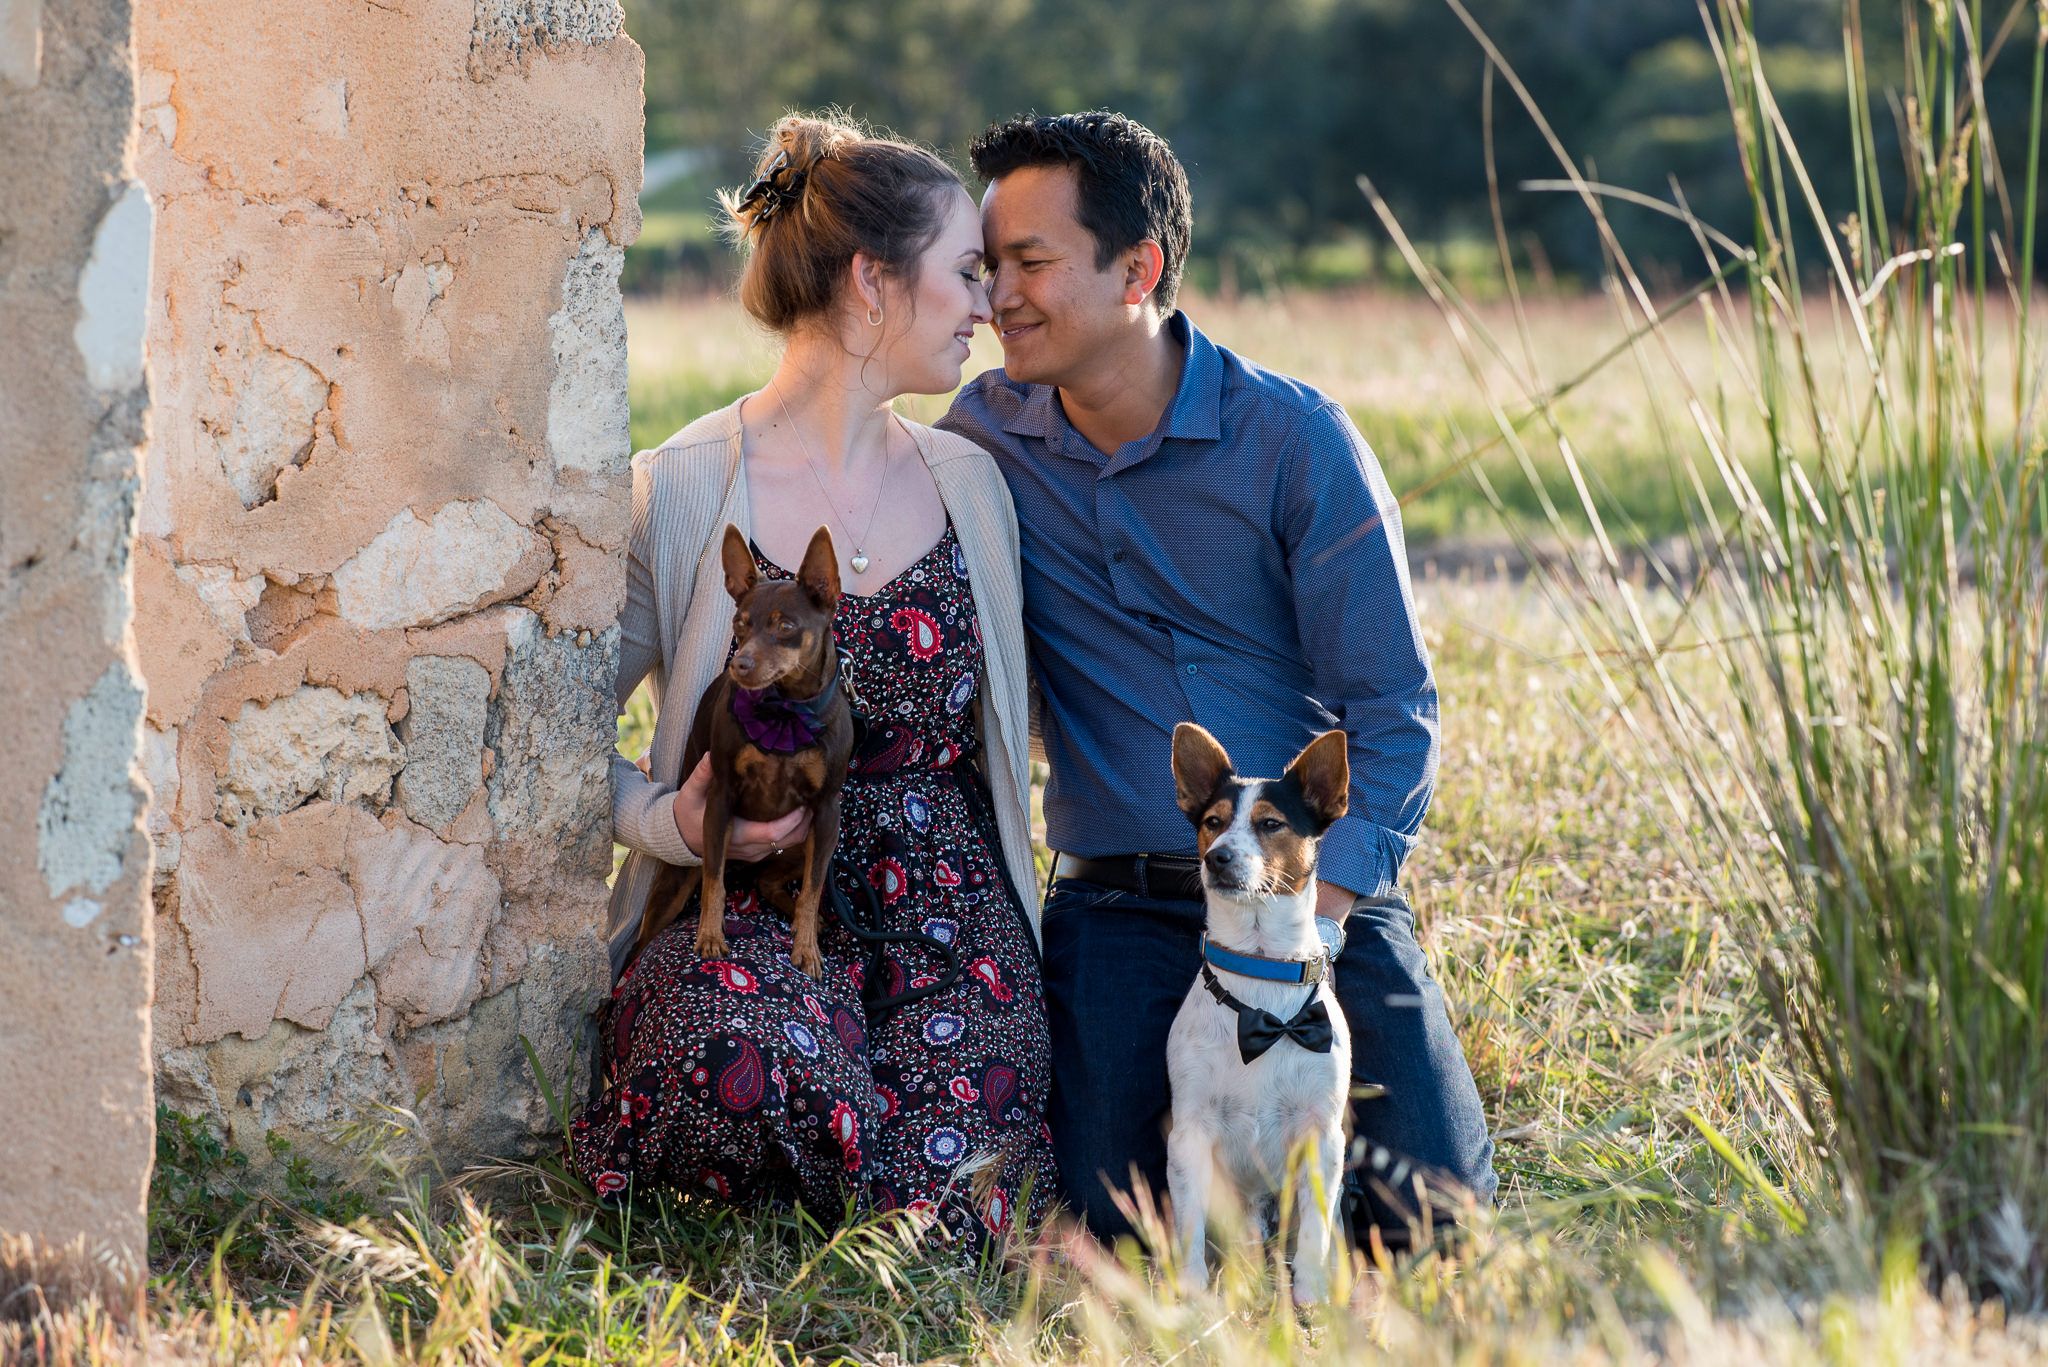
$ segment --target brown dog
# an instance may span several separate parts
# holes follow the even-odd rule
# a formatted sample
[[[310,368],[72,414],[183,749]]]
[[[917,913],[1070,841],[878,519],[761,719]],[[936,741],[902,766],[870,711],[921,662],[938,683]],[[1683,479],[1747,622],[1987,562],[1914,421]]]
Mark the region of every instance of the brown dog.
[[[765,823],[809,807],[813,820],[803,845],[757,863],[757,887],[763,899],[790,916],[793,929],[792,963],[815,980],[822,972],[818,938],[820,904],[839,832],[840,798],[856,736],[851,711],[840,684],[833,622],[841,594],[837,556],[828,530],[822,527],[812,537],[795,580],[760,580],[747,540],[729,524],[721,547],[726,586],[738,605],[733,625],[737,645],[728,667],[701,698],[681,768],[685,780],[706,753],[711,765],[703,828],[703,865],[701,871],[666,865],[650,894],[637,943],[641,950],[680,914],[701,878],[703,891],[696,951],[706,960],[724,957],[725,865],[731,823],[736,817]],[[787,887],[802,880],[792,909]]]

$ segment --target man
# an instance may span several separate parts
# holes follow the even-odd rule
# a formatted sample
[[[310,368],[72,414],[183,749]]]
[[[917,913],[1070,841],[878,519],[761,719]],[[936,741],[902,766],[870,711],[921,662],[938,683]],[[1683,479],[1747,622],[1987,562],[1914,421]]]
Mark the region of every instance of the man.
[[[1044,967],[1055,1066],[1050,1122],[1067,1198],[1101,1237],[1127,1230],[1109,1191],[1138,1178],[1164,1193],[1167,1031],[1198,970],[1204,911],[1190,826],[1176,806],[1169,756],[1174,725],[1194,720],[1212,731],[1245,774],[1275,777],[1313,735],[1340,725],[1349,734],[1350,810],[1322,842],[1318,912],[1347,932],[1333,981],[1353,1035],[1355,1082],[1380,1095],[1354,1102],[1353,1237],[1405,1244],[1420,1180],[1455,1200],[1460,1189],[1489,1202],[1496,1185],[1480,1101],[1396,883],[1432,794],[1438,747],[1436,692],[1408,582],[1397,506],[1373,455],[1340,406],[1306,385],[1262,369],[1213,344],[1173,305],[1192,234],[1187,177],[1164,141],[1127,117],[1096,112],[994,124],[972,146],[973,167],[988,184],[982,206],[991,298],[1006,363],[964,387],[943,424],[993,452],[1009,482],[1021,525],[1026,628],[1039,695],[1039,729],[1051,770],[1044,811],[1057,862],[1043,917]]]

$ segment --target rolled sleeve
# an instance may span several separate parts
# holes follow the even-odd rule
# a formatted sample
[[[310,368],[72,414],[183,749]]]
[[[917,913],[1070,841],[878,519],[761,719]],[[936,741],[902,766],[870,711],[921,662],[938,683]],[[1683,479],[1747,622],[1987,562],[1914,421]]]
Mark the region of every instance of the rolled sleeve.
[[[1288,451],[1279,531],[1286,546],[1304,657],[1312,668],[1317,698],[1349,735],[1350,810],[1325,836],[1319,860],[1324,880],[1362,894],[1381,895],[1395,888],[1403,862],[1412,850],[1433,793],[1440,744],[1437,690],[1412,598],[1396,501],[1371,450],[1341,407],[1329,401],[1305,417]]]
[[[669,864],[692,866],[702,862],[699,856],[689,849],[676,825],[673,810],[675,787],[650,780],[632,761],[617,753],[612,758],[611,774],[614,809],[614,841],[630,849],[645,852]]]

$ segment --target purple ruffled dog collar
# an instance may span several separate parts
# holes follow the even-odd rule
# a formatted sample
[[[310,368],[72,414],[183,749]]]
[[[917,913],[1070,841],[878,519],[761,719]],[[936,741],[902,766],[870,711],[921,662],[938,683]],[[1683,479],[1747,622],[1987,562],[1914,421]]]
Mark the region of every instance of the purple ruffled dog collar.
[[[836,695],[839,679],[836,669],[818,694],[808,699],[785,699],[774,686],[757,690],[734,688],[731,710],[748,740],[763,751],[788,754],[818,745],[825,725],[823,714]]]

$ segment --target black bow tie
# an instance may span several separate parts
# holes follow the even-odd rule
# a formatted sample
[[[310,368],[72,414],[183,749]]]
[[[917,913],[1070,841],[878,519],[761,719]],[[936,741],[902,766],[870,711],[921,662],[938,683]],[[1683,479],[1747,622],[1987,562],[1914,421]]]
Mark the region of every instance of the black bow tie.
[[[1206,988],[1221,1005],[1236,1012],[1238,1041],[1243,1062],[1248,1064],[1259,1058],[1283,1038],[1289,1038],[1310,1053],[1329,1053],[1334,1045],[1333,1027],[1318,990],[1312,990],[1309,999],[1291,1019],[1285,1022],[1269,1012],[1242,1002],[1224,989],[1206,961],[1201,968]]]

